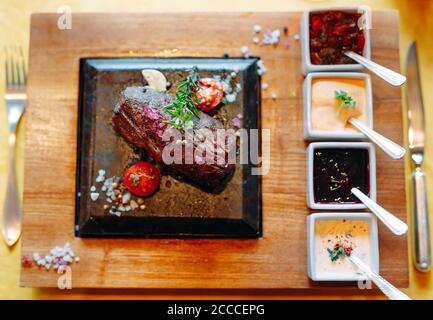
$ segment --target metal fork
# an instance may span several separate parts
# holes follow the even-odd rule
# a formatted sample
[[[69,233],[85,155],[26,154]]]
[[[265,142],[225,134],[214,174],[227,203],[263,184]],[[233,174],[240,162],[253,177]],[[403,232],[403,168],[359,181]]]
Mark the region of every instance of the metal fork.
[[[5,60],[6,90],[5,98],[8,117],[9,131],[9,155],[8,159],[9,167],[6,196],[4,206],[2,232],[4,239],[8,246],[13,246],[17,241],[21,235],[22,223],[22,217],[16,177],[15,155],[16,130],[25,108],[27,98],[26,93],[26,79],[27,75],[24,56],[22,48],[17,46],[13,47],[4,48]]]

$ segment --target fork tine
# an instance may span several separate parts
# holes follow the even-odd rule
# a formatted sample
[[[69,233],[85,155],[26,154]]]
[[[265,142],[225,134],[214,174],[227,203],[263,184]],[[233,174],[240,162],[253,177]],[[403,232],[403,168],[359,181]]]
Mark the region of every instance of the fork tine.
[[[9,47],[8,49],[9,55],[9,61],[11,76],[11,86],[15,87],[17,84],[17,79],[15,71],[15,62],[13,50],[13,47]]]
[[[21,46],[4,46],[5,63],[4,61],[5,69],[6,87],[10,89],[21,89],[25,88],[27,75],[26,66],[23,50]]]
[[[5,72],[5,78],[7,88],[9,86],[10,86],[11,77],[9,72],[8,53],[6,46],[4,48],[4,54]]]
[[[21,76],[20,67],[20,60],[18,52],[18,46],[15,46],[13,49],[14,54],[13,55],[15,69],[16,81],[15,83],[17,88],[20,88],[22,85],[23,81]]]

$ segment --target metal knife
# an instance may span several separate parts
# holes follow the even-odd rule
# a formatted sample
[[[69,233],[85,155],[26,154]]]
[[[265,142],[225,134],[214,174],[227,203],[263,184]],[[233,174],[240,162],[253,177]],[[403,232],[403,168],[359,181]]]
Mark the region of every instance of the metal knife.
[[[417,57],[416,41],[410,44],[406,60],[406,69],[407,83],[406,88],[407,92],[406,96],[407,100],[409,125],[408,134],[409,148],[410,154],[414,169],[412,176],[413,191],[412,224],[413,250],[415,266],[419,271],[424,272],[429,271],[431,264],[431,250],[429,220],[427,193],[426,176],[422,169],[424,158],[425,133],[424,128],[424,111],[420,79]]]

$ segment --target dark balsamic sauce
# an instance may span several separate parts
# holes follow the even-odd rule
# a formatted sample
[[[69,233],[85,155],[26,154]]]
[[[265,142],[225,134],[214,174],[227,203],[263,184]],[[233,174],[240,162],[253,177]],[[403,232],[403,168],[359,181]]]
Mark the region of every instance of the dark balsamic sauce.
[[[369,152],[365,149],[330,149],[316,149],[314,153],[314,162],[313,167],[314,175],[314,199],[316,203],[361,203],[351,192],[352,187],[358,188],[368,196],[370,191],[369,170]]]

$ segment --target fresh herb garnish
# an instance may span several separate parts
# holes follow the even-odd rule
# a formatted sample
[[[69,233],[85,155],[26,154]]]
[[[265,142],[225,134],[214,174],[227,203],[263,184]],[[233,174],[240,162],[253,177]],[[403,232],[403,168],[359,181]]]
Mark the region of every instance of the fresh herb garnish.
[[[163,111],[172,117],[168,120],[164,120],[164,122],[169,124],[173,127],[185,131],[193,128],[193,116],[200,117],[200,114],[196,106],[199,99],[196,94],[200,88],[199,84],[200,78],[197,67],[193,67],[188,76],[180,82],[174,101],[163,108]]]
[[[140,178],[139,176],[135,174],[131,174],[131,178],[133,181],[132,185],[135,187],[137,187],[140,183]]]
[[[339,258],[342,259],[347,256],[351,256],[350,255],[353,249],[351,245],[345,246],[338,242],[338,243],[335,244],[333,248],[327,248],[327,251],[332,262],[337,261]]]
[[[334,91],[335,94],[335,98],[341,102],[338,112],[338,114],[345,108],[349,108],[354,109],[356,106],[356,102],[352,97],[347,94],[347,92],[340,90],[342,91]]]

